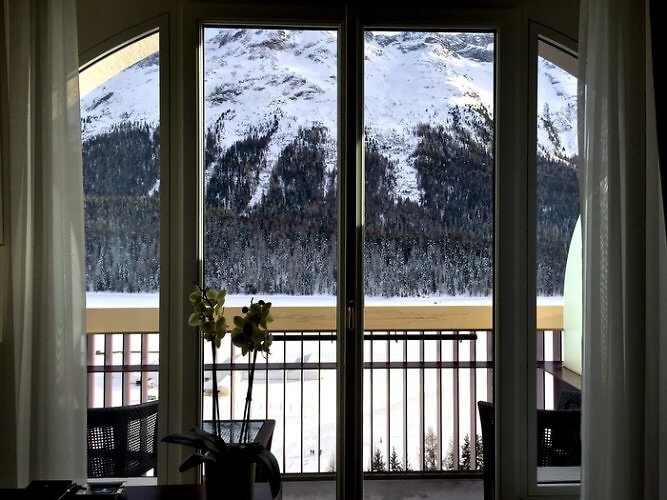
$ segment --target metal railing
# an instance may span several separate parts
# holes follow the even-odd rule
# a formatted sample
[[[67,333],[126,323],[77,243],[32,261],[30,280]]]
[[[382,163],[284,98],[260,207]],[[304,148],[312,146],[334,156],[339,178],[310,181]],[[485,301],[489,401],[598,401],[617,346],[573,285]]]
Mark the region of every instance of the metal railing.
[[[493,384],[493,330],[368,330],[364,336],[364,458],[369,474],[413,474],[417,471],[475,475],[484,460],[476,455],[481,449],[477,400],[491,401]],[[336,395],[336,334],[332,331],[276,331],[269,360],[258,359],[253,396],[252,417],[276,419],[272,450],[278,459],[283,472],[292,475],[327,474],[333,472],[335,463]],[[89,406],[115,406],[139,403],[158,398],[158,334],[154,333],[89,334],[88,348]],[[247,383],[248,360],[226,339],[217,354],[218,388],[222,419],[239,419],[242,415]],[[537,330],[538,363],[560,363],[562,359],[561,330]],[[212,358],[207,348],[204,352],[204,415],[210,415]],[[553,401],[553,382],[543,370],[542,379],[538,384],[538,406],[549,408]]]

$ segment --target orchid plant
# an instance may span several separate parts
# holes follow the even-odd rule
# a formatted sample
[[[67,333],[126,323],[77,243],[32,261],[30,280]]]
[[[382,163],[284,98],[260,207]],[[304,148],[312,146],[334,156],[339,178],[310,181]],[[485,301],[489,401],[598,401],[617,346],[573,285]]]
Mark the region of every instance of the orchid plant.
[[[268,356],[273,338],[267,327],[273,319],[270,313],[271,303],[260,300],[256,303],[252,299],[250,305],[242,308],[242,315],[233,317],[233,329],[229,330],[225,317],[225,301],[227,293],[225,289],[219,290],[198,286],[188,297],[193,309],[188,321],[191,326],[197,327],[204,340],[210,342],[213,362],[215,367],[217,350],[226,334],[230,332],[232,344],[241,349],[242,355],[251,355],[248,386],[238,447],[248,460],[261,462],[265,465],[271,488],[280,487],[280,471],[275,457],[262,446],[255,443],[248,443],[250,412],[256,362],[258,353]],[[208,433],[199,429],[192,429],[192,434],[176,434],[165,437],[162,441],[190,446],[199,450],[182,464],[179,470],[183,471],[206,462],[221,462],[230,457],[227,444],[220,436],[220,418],[218,394],[217,372],[214,367],[212,371],[213,393],[212,419],[214,432]]]

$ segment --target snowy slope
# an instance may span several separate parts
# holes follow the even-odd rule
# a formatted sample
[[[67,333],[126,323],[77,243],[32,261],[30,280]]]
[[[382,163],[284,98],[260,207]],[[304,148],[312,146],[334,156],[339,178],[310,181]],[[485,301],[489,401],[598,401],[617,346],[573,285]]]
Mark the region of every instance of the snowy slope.
[[[548,157],[570,158],[578,153],[577,136],[577,79],[562,69],[543,58],[538,57],[538,101],[537,105],[538,117],[538,149]],[[559,141],[555,144],[550,138],[544,122],[550,120],[553,124]]]
[[[250,204],[257,202],[267,187],[272,168],[284,146],[294,138],[299,128],[322,124],[330,130],[326,161],[329,169],[334,168],[336,159],[337,85],[337,34],[333,31],[262,29],[206,28],[204,39],[204,86],[206,127],[214,130],[223,151],[252,131],[265,131],[278,124],[269,146],[267,168],[260,176],[260,184]],[[367,32],[365,38],[365,127],[367,135],[378,141],[384,154],[397,165],[398,196],[417,199],[419,194],[411,156],[417,143],[414,128],[420,123],[447,125],[449,111],[453,106],[484,105],[493,117],[493,35],[480,33]],[[121,121],[145,121],[153,125],[158,123],[158,58],[156,53],[122,72],[85,96],[81,101],[83,139],[87,139]],[[576,80],[542,58],[539,64],[540,93],[538,107],[541,118],[548,118],[557,134],[556,145],[550,138],[543,119],[539,120],[538,140],[541,151],[550,156],[569,157],[576,153]]]
[[[109,129],[115,124],[122,122],[145,122],[153,126],[157,126],[159,119],[159,56],[157,52],[119,73],[91,91],[81,99],[82,140],[86,140]]]

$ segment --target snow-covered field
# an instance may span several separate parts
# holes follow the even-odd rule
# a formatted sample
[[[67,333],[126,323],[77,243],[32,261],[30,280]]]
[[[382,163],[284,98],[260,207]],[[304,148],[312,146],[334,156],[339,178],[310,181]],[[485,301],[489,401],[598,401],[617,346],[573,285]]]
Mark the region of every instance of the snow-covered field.
[[[369,296],[364,298],[365,305],[369,307],[378,306],[394,306],[398,307],[421,306],[492,306],[492,297],[452,296],[413,297],[377,297]],[[259,294],[253,295],[231,294],[226,297],[225,307],[242,307],[250,303],[250,299],[270,301],[274,307],[307,307],[336,306],[336,297],[329,295],[314,295],[304,296]],[[159,308],[159,293],[86,292],[86,308]],[[563,297],[537,297],[537,306],[563,305]]]

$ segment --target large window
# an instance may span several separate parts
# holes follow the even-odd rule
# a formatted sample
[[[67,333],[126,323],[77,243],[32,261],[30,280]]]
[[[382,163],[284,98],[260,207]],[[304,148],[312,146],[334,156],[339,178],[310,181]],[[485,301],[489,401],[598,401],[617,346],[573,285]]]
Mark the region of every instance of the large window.
[[[486,463],[478,403],[489,409],[501,436],[497,467],[503,496],[535,495],[549,479],[535,470],[534,414],[559,409],[562,394],[577,388],[578,338],[567,325],[569,297],[576,297],[576,220],[576,78],[557,53],[563,46],[531,33],[532,48],[516,27],[548,8],[511,2],[502,13],[488,9],[331,9],[319,6],[221,5],[205,2],[184,4],[184,10],[140,26],[161,26],[162,54],[158,54],[158,34],[136,39],[81,72],[91,407],[125,406],[158,400],[158,368],[162,376],[160,405],[172,413],[160,422],[170,431],[186,430],[210,418],[215,393],[224,421],[242,418],[249,362],[226,338],[214,357],[187,323],[186,298],[194,281],[227,290],[226,313],[229,319],[252,300],[272,301],[274,341],[269,358],[258,358],[251,418],[276,420],[272,449],[286,478],[326,479],[318,493],[333,498],[335,477],[340,498],[394,497],[445,490],[458,498],[482,498]],[[162,446],[161,479],[177,483],[182,477],[174,466],[182,450]],[[163,96],[163,143],[160,149],[160,82]],[[160,281],[165,307],[158,321]],[[514,471],[517,459],[531,467]],[[515,439],[516,431],[530,434],[527,440]]]
[[[273,303],[275,340],[269,358],[260,360],[253,391],[252,418],[276,420],[272,449],[284,473],[333,472],[335,468],[335,435],[336,351],[334,339],[337,277],[337,31],[319,30],[204,26],[204,185],[205,201],[204,276],[207,286],[228,289],[227,310],[231,314],[240,314],[240,308],[254,299]],[[242,418],[247,382],[247,360],[227,338],[216,356],[219,403],[223,420]],[[212,355],[205,349],[204,419],[210,419],[212,402]]]
[[[369,30],[364,35],[365,224],[364,257],[365,321],[364,382],[364,465],[371,472],[482,470],[483,462],[477,401],[492,401],[492,376],[493,326],[490,318],[493,304],[493,260],[494,80],[495,34],[474,32],[385,31]]]

